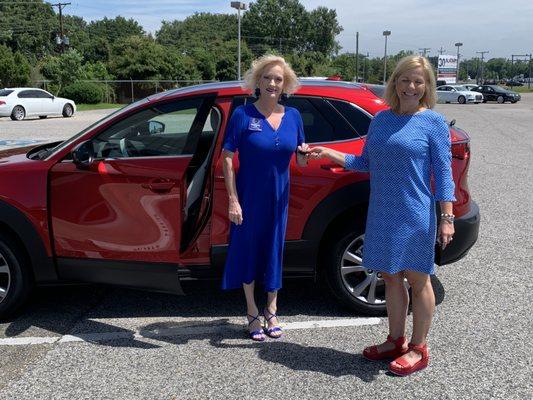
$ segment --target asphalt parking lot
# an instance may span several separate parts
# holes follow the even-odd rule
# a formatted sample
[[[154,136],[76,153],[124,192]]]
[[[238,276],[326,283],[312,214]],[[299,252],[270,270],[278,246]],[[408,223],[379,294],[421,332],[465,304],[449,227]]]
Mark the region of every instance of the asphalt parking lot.
[[[480,235],[477,244],[462,261],[438,269],[434,283],[439,301],[429,341],[432,360],[427,370],[404,379],[387,374],[387,363],[368,363],[359,354],[363,347],[385,337],[387,333],[386,319],[356,315],[332,302],[319,287],[310,282],[288,281],[280,294],[280,316],[288,328],[283,340],[252,343],[243,333],[244,307],[240,293],[219,291],[217,282],[186,282],[185,289],[191,294],[182,297],[105,287],[81,286],[38,289],[21,316],[0,325],[0,399],[52,398],[57,399],[113,398],[132,399],[230,398],[371,399],[533,399],[532,307],[533,301],[533,227],[531,220],[533,189],[533,94],[524,94],[518,104],[440,104],[435,108],[470,134],[472,154],[469,176],[470,193],[479,205],[482,215]],[[2,140],[58,140],[71,136],[109,111],[78,112],[72,119],[54,118],[16,122],[0,118],[0,150]],[[13,147],[16,142],[7,142],[2,146]]]

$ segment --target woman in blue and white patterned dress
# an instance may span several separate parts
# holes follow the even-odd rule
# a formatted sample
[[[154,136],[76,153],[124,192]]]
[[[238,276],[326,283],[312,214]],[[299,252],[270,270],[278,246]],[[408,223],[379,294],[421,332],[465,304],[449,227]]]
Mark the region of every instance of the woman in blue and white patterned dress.
[[[428,366],[429,356],[426,342],[435,306],[435,299],[429,276],[434,273],[434,250],[436,236],[443,249],[451,241],[454,233],[453,217],[454,185],[451,168],[451,146],[449,130],[444,117],[430,109],[436,104],[435,79],[431,65],[425,57],[409,56],[401,60],[389,79],[384,97],[391,108],[378,113],[372,121],[361,156],[346,154],[324,147],[313,147],[309,156],[316,158],[326,157],[350,170],[369,171],[371,188],[362,263],[367,268],[381,272],[386,286],[386,300],[389,323],[389,337],[381,345],[366,347],[362,355],[371,360],[394,359],[389,365],[390,372],[404,376]],[[403,283],[404,277],[409,282],[412,295],[413,329],[410,343],[405,339],[406,322],[409,300],[409,294]],[[440,202],[441,216],[438,228],[435,207],[436,200]],[[430,181],[433,176],[436,191],[432,191]]]

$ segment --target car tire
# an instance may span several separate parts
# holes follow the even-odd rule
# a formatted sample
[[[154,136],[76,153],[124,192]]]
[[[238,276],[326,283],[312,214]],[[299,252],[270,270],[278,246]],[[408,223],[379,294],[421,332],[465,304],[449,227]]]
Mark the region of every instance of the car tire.
[[[364,268],[361,263],[364,234],[362,230],[345,229],[337,232],[330,238],[324,246],[324,251],[321,257],[321,271],[331,293],[336,299],[346,306],[362,314],[373,316],[381,316],[386,314],[384,282],[379,273]]]
[[[0,321],[14,314],[26,301],[31,291],[32,285],[32,281],[28,264],[27,259],[17,243],[8,236],[0,233]]]
[[[47,115],[43,115],[38,117],[41,119],[46,119],[47,117]]]
[[[514,100],[510,102],[513,104],[518,103],[516,102],[518,101]]]
[[[74,112],[72,105],[68,104],[66,104],[64,105],[62,113],[63,117],[67,118],[72,117],[72,116]]]
[[[458,103],[460,104],[464,104],[466,103],[466,99],[464,95],[463,97],[462,95],[458,97]]]
[[[24,107],[18,105],[13,108],[10,118],[13,120],[20,121],[24,119],[26,115]]]
[[[497,103],[501,104],[505,102],[505,100],[503,96],[498,96],[496,100],[497,102]]]

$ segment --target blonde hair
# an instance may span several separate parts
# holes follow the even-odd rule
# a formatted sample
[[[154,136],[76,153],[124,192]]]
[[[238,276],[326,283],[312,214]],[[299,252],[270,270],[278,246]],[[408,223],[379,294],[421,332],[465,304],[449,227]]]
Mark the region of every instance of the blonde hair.
[[[293,70],[283,57],[269,54],[267,54],[253,61],[250,69],[245,73],[244,78],[243,88],[254,90],[258,87],[258,83],[264,70],[268,67],[275,65],[280,65],[283,69],[284,81],[283,92],[289,94],[294,93],[300,86],[297,76]]]
[[[425,77],[425,92],[419,102],[420,105],[432,109],[435,105],[437,100],[436,87],[436,81],[432,66],[427,58],[420,56],[414,55],[412,56],[407,56],[401,59],[388,80],[384,95],[384,99],[393,111],[398,111],[400,107],[400,101],[396,91],[396,86],[397,80],[401,75],[410,70],[420,67],[423,69]]]

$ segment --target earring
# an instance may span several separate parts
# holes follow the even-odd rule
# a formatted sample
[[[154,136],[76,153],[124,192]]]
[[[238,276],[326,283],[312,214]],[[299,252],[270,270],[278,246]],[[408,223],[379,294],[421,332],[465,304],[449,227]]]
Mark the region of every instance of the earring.
[[[258,86],[255,90],[254,94],[256,98],[259,98],[261,93],[260,89]]]

